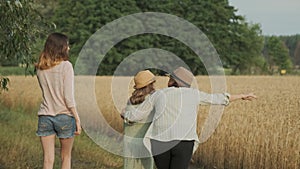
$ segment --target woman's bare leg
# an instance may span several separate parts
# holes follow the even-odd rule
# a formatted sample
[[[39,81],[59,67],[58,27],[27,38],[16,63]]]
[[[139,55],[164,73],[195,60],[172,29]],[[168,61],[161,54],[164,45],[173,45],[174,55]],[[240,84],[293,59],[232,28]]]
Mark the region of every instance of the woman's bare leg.
[[[43,152],[43,156],[44,160],[43,165],[43,169],[53,169],[53,166],[55,158],[55,135],[51,135],[49,136],[41,136],[40,139],[42,144]]]
[[[62,164],[61,169],[71,169],[71,154],[74,140],[74,136],[73,138],[62,138],[60,139],[61,147],[61,154]]]

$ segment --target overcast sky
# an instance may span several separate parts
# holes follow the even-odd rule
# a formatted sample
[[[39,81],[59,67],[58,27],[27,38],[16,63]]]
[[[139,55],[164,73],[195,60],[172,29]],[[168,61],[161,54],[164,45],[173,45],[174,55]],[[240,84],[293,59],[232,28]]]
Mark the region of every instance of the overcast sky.
[[[260,23],[263,35],[291,35],[300,34],[300,0],[229,0],[230,5],[235,7],[239,11],[236,13],[245,17],[246,17],[247,22],[254,23]]]

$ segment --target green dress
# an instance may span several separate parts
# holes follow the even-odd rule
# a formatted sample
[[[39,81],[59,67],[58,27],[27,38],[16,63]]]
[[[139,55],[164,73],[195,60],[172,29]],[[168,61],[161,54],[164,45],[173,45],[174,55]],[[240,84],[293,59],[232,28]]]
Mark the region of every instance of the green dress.
[[[124,155],[125,153],[124,162],[124,169],[153,169],[154,167],[154,162],[150,152],[146,148],[143,143],[143,139],[151,123],[149,120],[145,120],[148,122],[125,123],[124,124],[124,135],[125,133],[124,142]],[[135,107],[138,105],[128,105],[126,109],[129,109],[133,107]],[[150,118],[152,117],[148,117],[148,119]]]

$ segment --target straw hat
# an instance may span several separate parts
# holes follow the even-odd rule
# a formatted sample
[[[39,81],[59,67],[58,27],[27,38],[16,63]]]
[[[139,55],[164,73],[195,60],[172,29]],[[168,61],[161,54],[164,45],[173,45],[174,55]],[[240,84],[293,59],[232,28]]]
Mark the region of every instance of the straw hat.
[[[138,89],[142,88],[155,81],[155,77],[149,70],[146,70],[138,72],[134,78],[134,82],[135,84],[134,88],[137,89]]]
[[[178,68],[171,73],[170,75],[177,83],[180,87],[190,87],[193,81],[194,77],[194,75],[188,70],[183,67],[180,67]]]

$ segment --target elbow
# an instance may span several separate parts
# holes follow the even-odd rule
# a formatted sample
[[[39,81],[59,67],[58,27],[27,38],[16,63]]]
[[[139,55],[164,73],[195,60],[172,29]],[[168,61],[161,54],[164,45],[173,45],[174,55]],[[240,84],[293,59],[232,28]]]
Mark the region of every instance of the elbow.
[[[66,100],[65,103],[66,107],[69,109],[75,108],[76,106],[75,102],[70,100]]]

